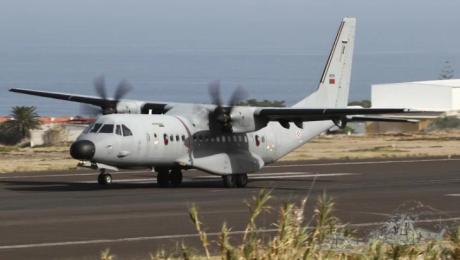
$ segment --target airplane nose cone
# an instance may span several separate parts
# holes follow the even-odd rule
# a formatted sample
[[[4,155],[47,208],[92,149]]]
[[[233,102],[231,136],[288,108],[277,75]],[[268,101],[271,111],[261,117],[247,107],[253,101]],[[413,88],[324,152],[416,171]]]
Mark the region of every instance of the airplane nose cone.
[[[71,156],[75,159],[82,160],[91,160],[93,157],[95,153],[95,147],[94,143],[88,140],[80,140],[75,142],[71,145],[70,152]]]

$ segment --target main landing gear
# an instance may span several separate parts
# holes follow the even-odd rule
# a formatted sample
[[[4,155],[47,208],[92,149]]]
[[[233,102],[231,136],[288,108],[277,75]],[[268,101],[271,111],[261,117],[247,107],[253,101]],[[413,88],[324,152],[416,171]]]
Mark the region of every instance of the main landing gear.
[[[222,177],[224,186],[228,188],[232,188],[236,187],[241,188],[246,187],[246,186],[248,182],[248,178],[247,174],[230,174],[228,175],[223,175]]]
[[[180,169],[171,169],[173,170],[165,169],[158,169],[157,180],[158,185],[161,187],[167,187],[171,185],[171,186],[175,187],[179,186],[182,182],[183,177],[182,173]]]
[[[100,173],[98,176],[98,184],[101,185],[108,185],[112,183],[112,178],[111,174],[107,173],[106,170],[107,169],[102,169],[101,168]]]

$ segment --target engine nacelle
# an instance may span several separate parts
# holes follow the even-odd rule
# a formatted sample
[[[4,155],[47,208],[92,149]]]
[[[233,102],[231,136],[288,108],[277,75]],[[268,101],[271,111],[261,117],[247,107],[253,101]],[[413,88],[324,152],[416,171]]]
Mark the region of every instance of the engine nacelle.
[[[267,126],[268,121],[259,117],[255,117],[254,112],[258,109],[253,107],[234,107],[232,111],[231,116],[232,131],[235,133],[244,133],[249,132],[256,131]]]
[[[141,114],[142,108],[144,106],[145,102],[132,100],[120,100],[122,101],[118,102],[116,109],[116,112],[122,114]]]

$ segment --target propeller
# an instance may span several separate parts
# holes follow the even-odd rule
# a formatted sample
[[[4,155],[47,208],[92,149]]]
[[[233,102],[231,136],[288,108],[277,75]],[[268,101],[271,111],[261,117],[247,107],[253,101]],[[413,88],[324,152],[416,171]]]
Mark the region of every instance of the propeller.
[[[212,103],[217,106],[214,110],[209,113],[209,126],[211,130],[216,130],[231,131],[232,127],[232,121],[231,114],[235,106],[240,102],[247,98],[247,92],[240,86],[234,91],[227,105],[223,105],[220,88],[220,81],[213,81],[208,84],[209,93]]]
[[[94,88],[97,95],[102,99],[99,107],[94,106],[92,105],[82,104],[80,108],[81,113],[85,115],[96,116],[102,114],[108,114],[117,113],[116,109],[117,105],[120,101],[127,93],[133,89],[131,85],[125,80],[122,80],[117,86],[113,98],[109,98],[107,94],[107,90],[104,76],[100,76],[94,79]]]

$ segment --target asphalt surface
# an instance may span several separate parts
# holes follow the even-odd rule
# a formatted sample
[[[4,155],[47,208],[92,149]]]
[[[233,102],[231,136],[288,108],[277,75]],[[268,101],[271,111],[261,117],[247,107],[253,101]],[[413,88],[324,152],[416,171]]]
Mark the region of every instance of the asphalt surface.
[[[258,224],[270,231],[276,218],[277,208],[284,201],[298,201],[309,194],[311,199],[308,204],[307,218],[311,217],[314,199],[324,191],[336,199],[336,215],[343,221],[358,229],[375,229],[399,210],[416,202],[440,214],[446,223],[460,223],[460,158],[423,158],[394,160],[287,162],[266,167],[259,173],[250,176],[248,187],[243,189],[224,189],[220,178],[196,171],[185,172],[183,185],[178,188],[158,188],[153,173],[136,171],[113,174],[114,182],[110,187],[100,187],[96,182],[97,173],[86,171],[63,172],[17,173],[0,175],[0,259],[97,259],[101,250],[108,248],[121,259],[146,259],[150,253],[162,247],[170,248],[181,242],[194,246],[199,246],[195,230],[189,219],[187,210],[193,203],[197,205],[206,229],[211,235],[211,240],[216,239],[213,233],[218,232],[223,221],[232,228],[236,240],[239,232],[243,230],[248,216],[248,209],[244,202],[249,200],[262,189],[271,189],[274,198],[270,203],[275,209],[271,213],[262,215]]]

